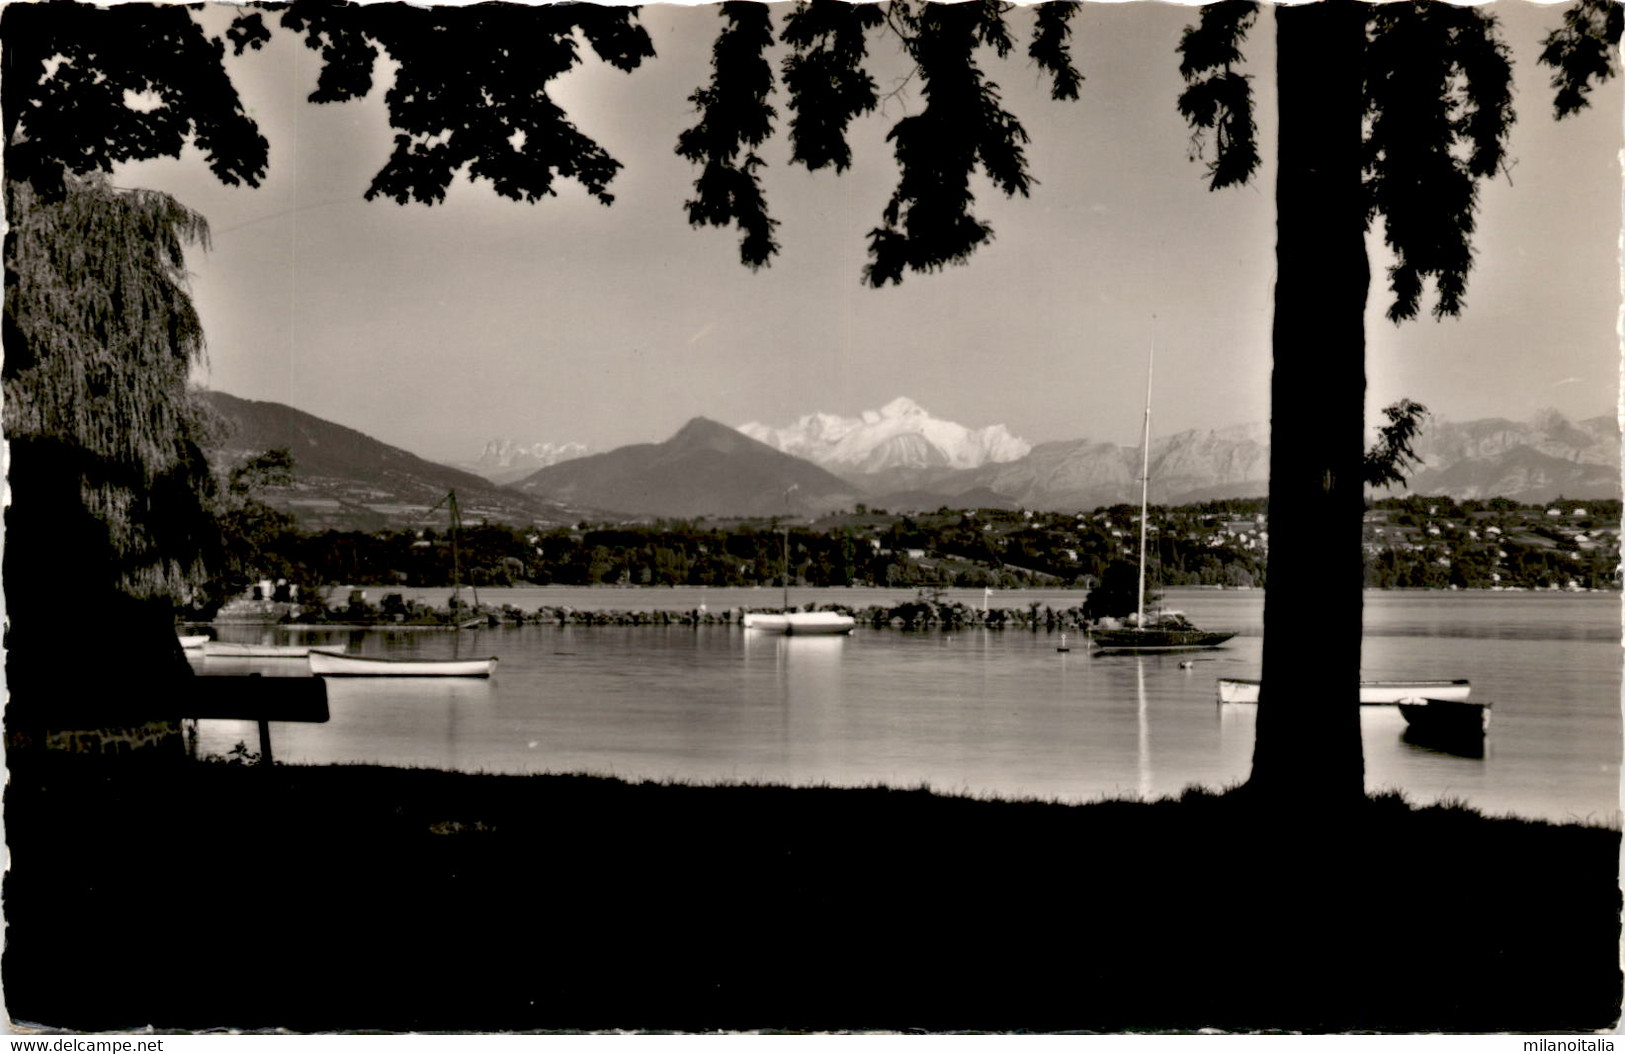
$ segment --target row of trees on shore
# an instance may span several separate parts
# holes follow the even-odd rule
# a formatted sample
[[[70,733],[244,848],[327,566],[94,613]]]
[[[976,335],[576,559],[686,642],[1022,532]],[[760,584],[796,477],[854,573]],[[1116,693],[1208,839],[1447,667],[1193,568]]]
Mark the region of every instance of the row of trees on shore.
[[[1137,509],[1118,505],[1083,514],[1039,514],[990,510],[909,515],[871,514],[818,525],[781,528],[770,521],[678,522],[637,525],[586,525],[548,530],[488,523],[464,528],[456,539],[437,529],[310,533],[241,490],[241,472],[227,489],[240,496],[228,521],[230,570],[208,593],[216,605],[258,577],[283,578],[309,591],[333,584],[365,586],[538,585],[600,586],[777,586],[788,582],[806,586],[1099,587],[1137,562]],[[1382,588],[1491,588],[1607,587],[1618,584],[1613,534],[1594,528],[1599,544],[1582,545],[1545,523],[1545,509],[1504,501],[1455,503],[1444,497],[1378,501],[1372,511],[1391,534],[1367,533],[1366,584]],[[1159,586],[1264,587],[1269,536],[1263,498],[1152,509],[1150,579]],[[1618,518],[1618,502],[1592,502],[1589,513],[1607,523]],[[1425,533],[1434,520],[1448,527],[1440,534]]]

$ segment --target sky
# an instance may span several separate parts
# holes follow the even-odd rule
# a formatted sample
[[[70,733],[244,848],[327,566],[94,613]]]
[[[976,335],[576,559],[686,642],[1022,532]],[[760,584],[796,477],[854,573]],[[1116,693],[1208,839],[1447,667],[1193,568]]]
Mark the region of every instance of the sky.
[[[1025,52],[1029,13],[1015,15],[1018,50],[986,67],[1030,135],[1031,197],[1010,200],[979,179],[976,211],[997,233],[967,264],[876,291],[861,284],[866,242],[897,179],[886,130],[923,104],[893,41],[870,44],[884,105],[852,128],[854,167],[841,176],[786,166],[784,93],[777,94],[781,132],[766,148],[764,182],[782,253],[756,273],[739,265],[736,230],[689,227],[683,206],[698,172],[673,152],[678,134],[697,120],[687,96],[710,79],[709,46],[720,23],[715,7],[652,5],[641,11],[658,56],[629,75],[588,58],[552,92],[575,123],[623,163],[607,209],[570,183],[556,197],[528,206],[461,178],[436,207],[362,199],[393,146],[383,102],[388,69],[364,101],[310,105],[319,59],[287,31],[227,67],[271,147],[269,176],[258,189],[216,183],[197,152],[120,167],[116,183],[167,190],[210,220],[213,246],[187,258],[210,349],[200,382],[241,397],[285,403],[439,461],[474,461],[488,439],[585,443],[595,450],[666,439],[691,417],[782,425],[816,410],[852,416],[906,394],[935,415],[975,428],[999,423],[1031,442],[1082,438],[1137,444],[1149,354],[1155,349],[1154,433],[1266,422],[1273,261],[1273,22],[1262,16],[1246,46],[1265,164],[1249,186],[1210,193],[1175,101],[1182,87],[1175,49],[1193,9],[1166,3],[1089,3],[1074,21],[1073,60],[1085,77],[1079,102],[1056,102]],[[1523,418],[1550,406],[1575,419],[1617,412],[1619,373],[1622,81],[1608,82],[1581,116],[1553,122],[1547,71],[1533,60],[1559,8],[1497,0],[1517,87],[1511,175],[1485,184],[1464,317],[1389,324],[1380,232],[1372,234],[1373,285],[1367,321],[1368,419],[1401,396],[1419,400],[1444,419]],[[223,30],[230,10],[217,6],[199,16]]]

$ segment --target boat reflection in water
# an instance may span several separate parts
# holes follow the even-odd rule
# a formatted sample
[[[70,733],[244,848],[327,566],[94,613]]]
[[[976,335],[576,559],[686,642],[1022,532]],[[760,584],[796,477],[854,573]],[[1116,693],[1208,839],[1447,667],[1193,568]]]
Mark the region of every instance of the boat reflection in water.
[[[1137,692],[1139,797],[1143,800],[1152,800],[1152,783],[1150,749],[1149,712],[1145,680],[1145,659],[1140,658],[1136,660],[1136,688]]]
[[[844,635],[787,635],[771,634],[746,634],[744,640],[746,660],[753,663],[768,659],[773,662],[777,680],[783,685],[787,702],[800,698],[810,702],[840,695],[841,673],[839,666],[848,647],[848,637]]]
[[[763,679],[755,682],[760,693],[764,729],[774,728],[774,743],[761,752],[772,759],[770,766],[789,776],[789,782],[863,782],[866,777],[856,766],[847,746],[854,734],[852,722],[868,722],[874,716],[848,704],[846,659],[860,644],[845,635],[790,635],[747,632],[742,637],[746,664]],[[763,779],[763,775],[743,767],[736,772],[740,779]]]
[[[340,679],[327,680],[330,721],[327,726],[289,727],[286,733],[290,753],[306,746],[312,753],[322,749],[321,736],[373,743],[378,752],[393,759],[394,764],[455,770],[481,767],[481,760],[510,740],[501,723],[473,716],[488,713],[497,703],[491,680],[460,678]],[[301,734],[312,736],[308,745],[300,741]]]

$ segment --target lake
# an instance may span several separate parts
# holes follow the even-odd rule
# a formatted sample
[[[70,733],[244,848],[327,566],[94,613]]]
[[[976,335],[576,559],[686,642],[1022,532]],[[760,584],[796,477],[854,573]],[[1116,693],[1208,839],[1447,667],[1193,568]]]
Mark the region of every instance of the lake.
[[[944,793],[1084,801],[1108,797],[1162,797],[1196,784],[1219,789],[1244,780],[1250,765],[1256,707],[1216,704],[1216,679],[1259,675],[1263,595],[1256,591],[1168,590],[1163,607],[1181,610],[1202,626],[1239,634],[1220,650],[1164,656],[1091,656],[1074,634],[1062,653],[1058,634],[1020,630],[920,631],[863,629],[839,638],[771,638],[732,627],[515,626],[467,631],[220,626],[221,640],[344,642],[363,654],[435,657],[496,655],[501,661],[492,680],[330,679],[328,724],[272,724],[277,760],[304,763],[363,762],[503,773],[578,772],[657,780],[928,787]],[[1367,592],[1364,673],[1369,678],[1471,678],[1473,698],[1494,704],[1483,757],[1465,757],[1408,743],[1397,708],[1365,707],[1361,712],[1368,790],[1401,790],[1412,802],[1461,799],[1488,813],[1618,823],[1621,744],[1620,595],[1499,592]],[[774,589],[612,589],[521,587],[479,590],[481,602],[535,608],[709,610],[778,605]],[[794,603],[891,604],[914,597],[912,589],[797,589]],[[304,661],[192,659],[200,674],[309,675]],[[995,591],[990,606],[1072,608],[1083,600],[1080,590]],[[238,740],[256,746],[253,724],[202,722],[199,751],[225,755]],[[449,590],[407,591],[408,596],[441,604]],[[962,590],[948,596],[980,607],[982,590]]]

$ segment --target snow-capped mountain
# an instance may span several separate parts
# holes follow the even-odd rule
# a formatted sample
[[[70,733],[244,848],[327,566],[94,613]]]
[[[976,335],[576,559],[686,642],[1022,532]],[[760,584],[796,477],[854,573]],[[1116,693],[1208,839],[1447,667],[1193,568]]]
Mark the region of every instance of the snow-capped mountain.
[[[808,414],[781,429],[753,421],[740,426],[739,431],[782,452],[810,460],[834,472],[851,475],[870,475],[900,469],[973,469],[987,464],[1013,461],[1028,455],[1032,445],[1013,435],[1002,424],[976,429],[935,418],[908,397],[898,397],[879,409],[866,411],[854,419],[826,413]]]
[[[503,438],[488,441],[479,459],[466,465],[470,470],[501,486],[522,479],[543,468],[587,455],[589,451],[585,445],[573,442],[561,443],[542,442],[526,445]]]

